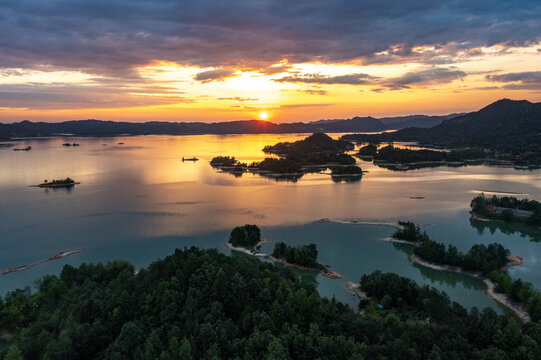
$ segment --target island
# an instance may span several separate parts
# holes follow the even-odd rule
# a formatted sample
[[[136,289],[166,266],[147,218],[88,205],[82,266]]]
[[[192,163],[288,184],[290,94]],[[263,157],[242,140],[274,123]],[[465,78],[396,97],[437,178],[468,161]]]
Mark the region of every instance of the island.
[[[68,177],[68,178],[61,180],[54,180],[50,181],[44,180],[44,182],[43,183],[38,185],[38,187],[43,188],[53,188],[68,187],[72,187],[77,184],[79,184],[79,183]]]
[[[533,288],[532,284],[521,280],[513,281],[506,272],[510,267],[522,264],[522,257],[511,253],[500,244],[494,243],[487,245],[473,245],[467,253],[462,253],[452,243],[446,246],[431,239],[425,232],[421,232],[419,226],[409,222],[403,222],[403,229],[396,230],[392,237],[413,245],[413,254],[408,258],[417,264],[437,270],[458,273],[480,280],[485,284],[487,293],[494,300],[507,308],[520,319],[523,323],[541,320],[541,293]]]
[[[285,179],[296,180],[307,173],[320,172],[328,168],[332,169],[330,174],[335,178],[346,177],[354,177],[359,178],[362,174],[362,169],[356,165],[355,158],[346,153],[354,148],[352,143],[341,140],[335,140],[323,133],[314,133],[306,138],[295,142],[284,142],[264,147],[263,152],[277,156],[278,157],[269,157],[259,162],[253,162],[249,164],[238,161],[234,156],[217,156],[211,160],[210,165],[224,172],[239,176],[246,172],[256,173],[262,176],[278,179]]]
[[[230,250],[243,253],[251,256],[263,258],[282,265],[304,271],[309,271],[319,273],[328,278],[334,279],[343,278],[340,274],[334,271],[328,266],[317,261],[318,252],[315,244],[303,245],[294,247],[289,246],[282,242],[276,244],[272,255],[260,251],[260,246],[268,241],[261,238],[261,230],[255,225],[247,225],[235,227],[232,231],[228,240],[225,245]]]
[[[441,151],[425,149],[409,149],[396,147],[391,143],[378,149],[377,145],[371,143],[361,147],[356,155],[364,160],[371,161],[378,166],[388,168],[392,170],[404,170],[427,167],[442,166],[461,166],[480,162],[488,159],[488,155],[483,149],[477,148],[465,148],[455,149],[448,151]]]
[[[484,192],[473,198],[470,204],[471,210],[471,214],[474,219],[490,221],[491,220],[502,221],[512,223],[531,225],[537,227],[541,227],[541,203],[535,200],[523,199],[519,199],[515,197],[507,196],[499,197],[495,195],[486,198]]]

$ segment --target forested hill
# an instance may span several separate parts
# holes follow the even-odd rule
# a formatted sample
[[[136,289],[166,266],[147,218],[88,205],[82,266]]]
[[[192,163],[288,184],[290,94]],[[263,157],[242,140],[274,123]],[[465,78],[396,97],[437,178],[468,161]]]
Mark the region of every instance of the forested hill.
[[[527,151],[540,151],[541,145],[541,103],[534,103],[524,100],[516,100],[502,99],[483,108],[481,110],[447,120],[438,125],[428,129],[414,128],[403,129],[393,133],[374,136],[362,135],[348,135],[343,138],[349,140],[376,141],[417,141],[422,144],[426,144],[453,147],[480,147],[506,151],[514,150]]]
[[[406,117],[386,118],[381,120],[371,117],[354,117],[350,119],[344,119],[322,120],[305,123],[300,122],[292,123],[275,123],[267,121],[251,120],[209,123],[197,122],[162,122],[154,121],[141,123],[131,122],[120,122],[96,120],[78,120],[53,123],[24,121],[7,124],[0,123],[0,139],[6,139],[20,137],[52,136],[59,134],[71,134],[81,136],[97,136],[136,135],[166,134],[173,135],[210,134],[250,134],[273,133],[304,133],[327,132],[378,132],[387,130],[398,129],[414,125],[423,127],[439,123],[455,115],[433,116],[417,115]]]
[[[66,264],[60,276],[46,276],[38,282],[39,290],[33,294],[24,290],[10,292],[0,304],[0,331],[11,336],[10,345],[0,348],[0,359],[110,359],[114,360],[145,359],[175,360],[180,359],[284,359],[386,360],[465,359],[540,359],[541,324],[533,323],[521,326],[512,318],[498,315],[490,308],[468,312],[458,304],[452,303],[445,294],[397,275],[376,273],[362,278],[361,284],[372,300],[363,301],[364,315],[358,315],[349,307],[334,300],[321,297],[315,287],[313,278],[302,276],[300,280],[290,269],[243,256],[227,256],[215,250],[204,251],[193,248],[187,250],[176,250],[174,254],[135,274],[132,264],[120,261],[94,265],[84,264],[77,268]]]

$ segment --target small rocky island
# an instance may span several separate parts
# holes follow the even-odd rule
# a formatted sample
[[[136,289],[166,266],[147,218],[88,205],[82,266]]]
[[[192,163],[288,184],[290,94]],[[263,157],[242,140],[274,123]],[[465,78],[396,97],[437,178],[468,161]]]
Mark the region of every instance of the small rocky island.
[[[68,177],[66,179],[60,180],[51,180],[53,181],[44,180],[44,182],[38,185],[38,187],[43,188],[53,188],[68,187],[72,187],[77,184],[79,184],[72,179]]]
[[[347,180],[353,178],[360,180],[363,173],[361,168],[356,165],[356,161],[354,157],[346,153],[355,147],[352,143],[341,140],[335,140],[323,133],[316,133],[306,138],[295,142],[284,142],[264,147],[263,152],[274,155],[279,157],[269,157],[260,162],[253,162],[249,164],[238,161],[235,157],[225,156],[219,156],[212,159],[210,165],[223,171],[239,176],[247,172],[256,173],[262,176],[278,179],[295,180],[307,173],[321,172],[327,169],[331,170],[330,175],[335,179],[343,178]]]
[[[246,225],[237,227],[232,230],[229,240],[225,244],[226,247],[233,251],[240,252],[251,256],[260,257],[288,267],[304,271],[316,272],[326,277],[333,279],[342,278],[342,275],[334,271],[328,266],[317,261],[318,252],[315,244],[294,246],[290,246],[282,242],[277,242],[272,255],[260,251],[260,246],[268,241],[261,238],[261,230],[255,225]]]

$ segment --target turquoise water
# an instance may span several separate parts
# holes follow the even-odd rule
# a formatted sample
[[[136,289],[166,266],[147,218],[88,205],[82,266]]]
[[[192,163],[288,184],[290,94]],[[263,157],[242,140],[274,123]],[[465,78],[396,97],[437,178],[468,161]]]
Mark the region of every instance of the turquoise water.
[[[511,168],[479,166],[433,168],[402,172],[386,170],[365,162],[358,163],[368,173],[357,183],[335,183],[325,174],[308,174],[296,182],[276,181],[251,174],[239,177],[217,172],[207,162],[216,155],[232,155],[245,162],[264,159],[265,155],[260,151],[264,145],[303,138],[303,134],[292,135],[162,136],[68,139],[80,143],[79,147],[62,147],[63,138],[21,140],[17,146],[32,146],[32,152],[16,152],[0,147],[0,269],[34,263],[68,249],[85,248],[86,252],[43,264],[25,271],[0,276],[0,293],[33,284],[41,275],[59,273],[63,265],[125,258],[141,268],[181,247],[217,248],[228,253],[223,245],[232,227],[247,223],[258,224],[271,242],[264,247],[270,251],[275,241],[317,244],[321,260],[345,276],[341,281],[317,276],[320,293],[354,304],[344,286],[344,281],[357,281],[362,274],[377,269],[395,272],[446,291],[452,299],[468,307],[499,307],[484,294],[482,284],[466,277],[429,270],[410,263],[407,258],[408,248],[377,240],[391,235],[394,229],[378,226],[333,224],[321,222],[321,218],[379,221],[411,220],[425,225],[427,231],[435,240],[454,244],[464,251],[476,243],[499,242],[524,258],[524,265],[510,269],[511,276],[530,281],[541,289],[540,265],[541,253],[540,232],[536,229],[512,225],[471,221],[468,212],[470,199],[480,191],[517,192],[528,198],[541,199],[540,171],[518,171]],[[27,186],[41,183],[44,179],[63,178],[68,176],[82,183],[71,190],[46,190]],[[201,158],[200,162],[181,162],[181,156]]]

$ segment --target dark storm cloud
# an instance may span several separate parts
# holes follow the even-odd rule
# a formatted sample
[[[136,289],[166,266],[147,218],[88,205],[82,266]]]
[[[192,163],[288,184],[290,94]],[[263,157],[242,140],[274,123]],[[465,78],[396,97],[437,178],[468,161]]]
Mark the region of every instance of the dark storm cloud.
[[[465,0],[449,1],[422,0],[402,1],[380,0],[351,1],[305,0],[294,1],[274,0],[185,1],[163,0],[20,0],[0,2],[0,68],[35,68],[43,64],[66,69],[74,69],[106,76],[136,76],[133,67],[146,64],[153,59],[165,60],[204,67],[219,67],[269,69],[269,65],[285,59],[291,63],[311,61],[334,62],[358,61],[391,62],[413,56],[412,48],[427,45],[438,47],[454,44],[456,49],[468,50],[488,45],[520,46],[537,43],[541,33],[541,3],[537,0],[502,1],[486,0],[469,1]],[[430,56],[421,60],[429,62]],[[438,61],[450,61],[444,57]],[[448,55],[452,58],[454,49]]]

